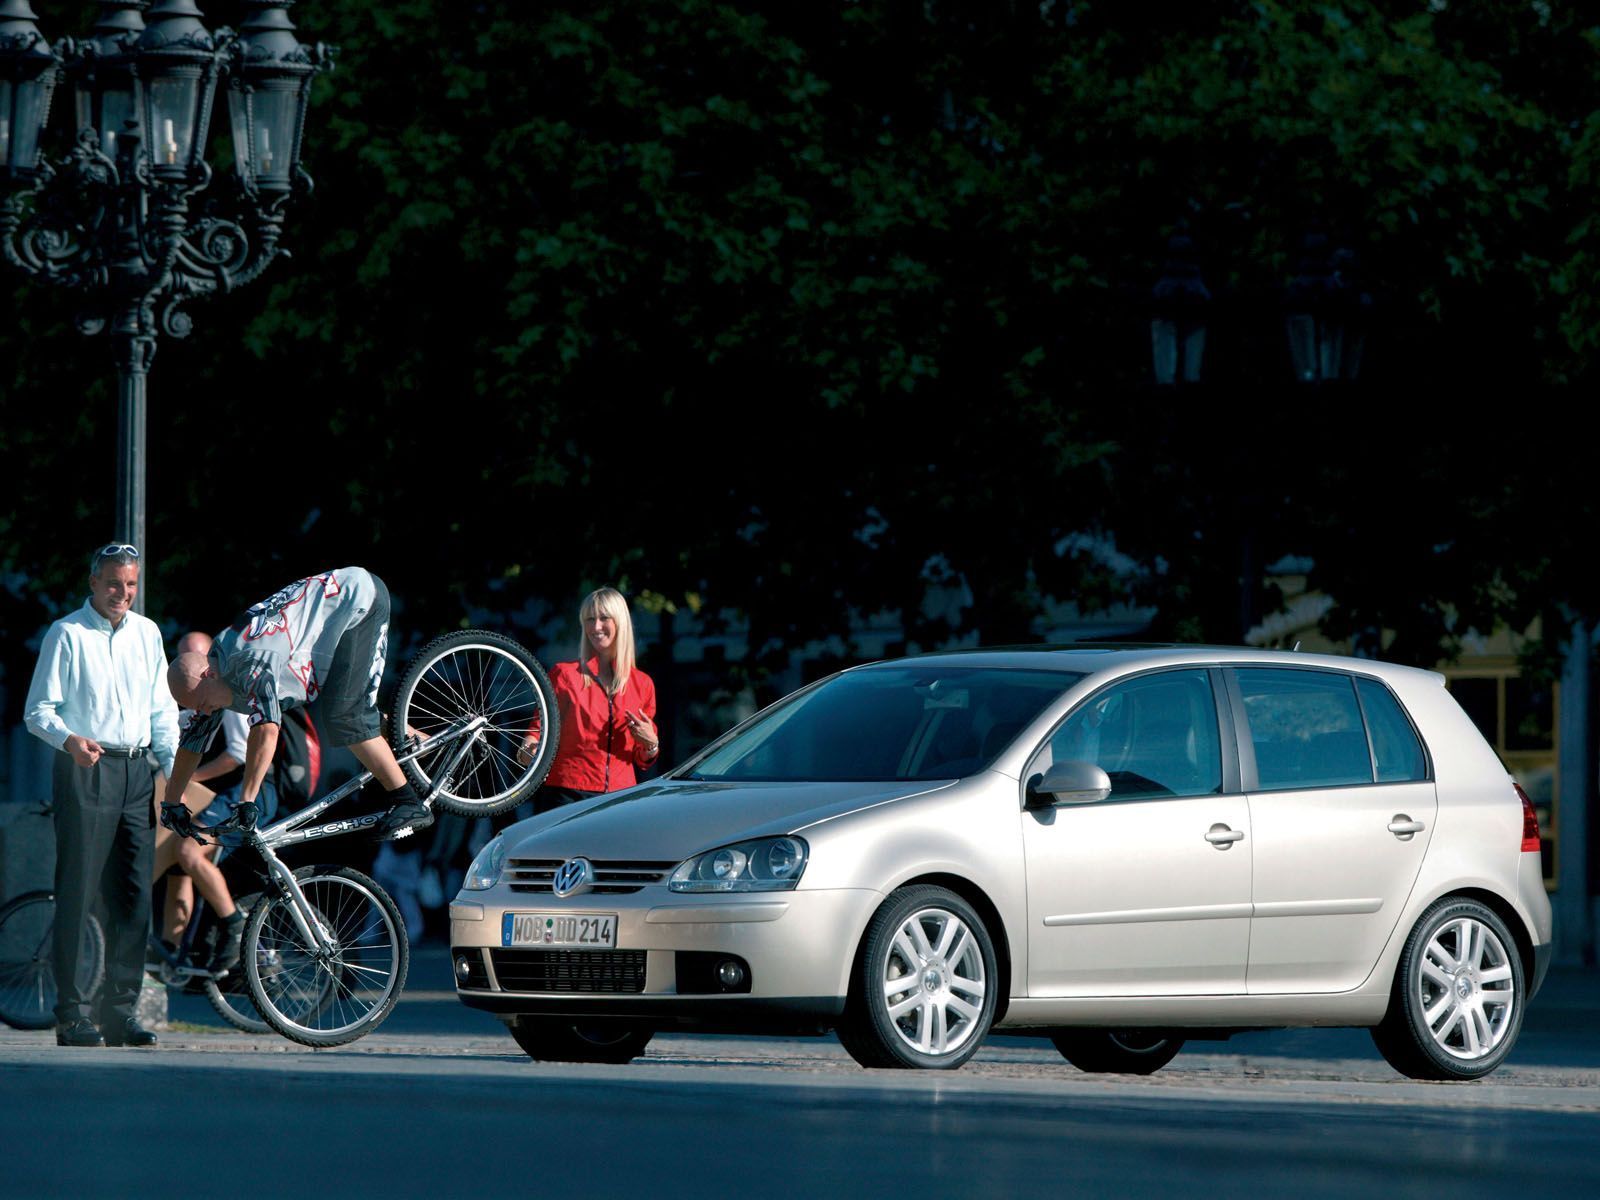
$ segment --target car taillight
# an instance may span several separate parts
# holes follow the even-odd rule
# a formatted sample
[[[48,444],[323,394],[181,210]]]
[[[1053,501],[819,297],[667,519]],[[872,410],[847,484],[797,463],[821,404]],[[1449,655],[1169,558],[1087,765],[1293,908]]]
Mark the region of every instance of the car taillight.
[[[1531,800],[1520,784],[1514,784],[1515,789],[1522,802],[1524,819],[1522,843],[1522,852],[1540,852],[1540,834],[1537,815]]]

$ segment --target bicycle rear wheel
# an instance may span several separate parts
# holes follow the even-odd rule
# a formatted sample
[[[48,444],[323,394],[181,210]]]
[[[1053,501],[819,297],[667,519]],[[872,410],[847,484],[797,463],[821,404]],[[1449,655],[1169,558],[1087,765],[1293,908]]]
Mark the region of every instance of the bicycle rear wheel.
[[[207,979],[204,984],[205,995],[216,1013],[231,1026],[246,1033],[263,1034],[274,1032],[261,1017],[251,998],[247,974],[241,964],[220,979]],[[262,901],[260,894],[235,899],[237,906],[247,916]]]
[[[53,893],[45,889],[19,895],[0,907],[0,1021],[19,1029],[47,1029],[56,1023],[57,989],[52,960],[55,902]],[[85,976],[82,994],[88,999],[99,989],[104,977],[105,938],[98,920],[90,913],[84,927],[81,961]]]
[[[302,934],[290,896],[272,896],[257,905],[248,920],[241,949],[252,1002],[269,1026],[290,1040],[316,1047],[340,1045],[358,1039],[379,1026],[396,1004],[408,970],[409,952],[403,921],[392,899],[368,876],[347,867],[307,866],[293,872],[329,945],[326,951]]]
[[[487,723],[462,763],[434,799],[440,809],[467,817],[487,816],[507,811],[530,797],[548,773],[559,739],[559,720],[553,688],[543,667],[533,655],[514,640],[481,630],[466,630],[435,639],[412,660],[402,678],[394,698],[391,739],[396,752],[405,750],[409,735],[438,736],[463,719],[482,716]],[[436,775],[443,772],[456,744],[452,742],[403,765],[414,786],[424,794],[433,788]],[[541,732],[528,763],[518,761],[519,747],[536,722]]]

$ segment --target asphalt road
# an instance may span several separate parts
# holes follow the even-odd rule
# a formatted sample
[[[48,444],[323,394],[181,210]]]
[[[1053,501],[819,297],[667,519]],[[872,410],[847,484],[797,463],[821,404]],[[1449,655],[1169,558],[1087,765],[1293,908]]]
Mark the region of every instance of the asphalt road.
[[[239,1196],[579,1195],[973,1197],[1081,1191],[1091,1195],[1150,1196],[1204,1189],[1230,1195],[1504,1196],[1509,1193],[1593,1195],[1600,1190],[1600,980],[1592,973],[1558,974],[1530,1009],[1526,1030],[1508,1065],[1485,1081],[1464,1085],[1417,1084],[1393,1074],[1361,1031],[1328,1030],[1242,1035],[1229,1043],[1198,1044],[1150,1079],[1082,1075],[1041,1041],[998,1037],[959,1073],[862,1072],[832,1039],[657,1037],[645,1058],[625,1068],[531,1064],[493,1018],[462,1008],[449,991],[447,956],[435,946],[417,954],[407,995],[383,1029],[352,1046],[322,1052],[226,1030],[201,998],[173,998],[173,1027],[156,1050],[66,1051],[45,1034],[0,1030],[0,1197],[168,1195],[188,1188]]]

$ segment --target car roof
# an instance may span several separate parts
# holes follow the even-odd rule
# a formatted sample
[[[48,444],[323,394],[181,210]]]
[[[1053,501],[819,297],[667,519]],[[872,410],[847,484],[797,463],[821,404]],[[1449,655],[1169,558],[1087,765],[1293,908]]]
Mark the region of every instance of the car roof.
[[[1430,676],[1441,683],[1444,677],[1438,673],[1357,657],[1249,647],[1189,644],[1075,643],[1070,644],[982,647],[940,651],[868,664],[853,670],[872,670],[903,665],[1052,670],[1114,675],[1166,666],[1203,665],[1265,665],[1311,669],[1318,668],[1360,672],[1381,677],[1408,676]]]

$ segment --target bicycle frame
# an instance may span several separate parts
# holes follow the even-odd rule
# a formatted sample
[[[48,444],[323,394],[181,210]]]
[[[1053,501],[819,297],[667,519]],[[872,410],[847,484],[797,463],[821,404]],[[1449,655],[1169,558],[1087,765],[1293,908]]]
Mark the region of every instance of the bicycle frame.
[[[275,853],[275,849],[376,827],[385,814],[380,811],[318,825],[309,825],[335,804],[358,790],[375,777],[366,770],[309,807],[260,830],[252,828],[245,831],[245,844],[255,850],[266,865],[269,885],[277,887],[291,898],[290,910],[299,934],[324,955],[333,951],[325,930],[290,870]],[[459,721],[443,732],[420,741],[395,757],[400,764],[416,760],[419,756],[454,745],[422,802],[428,806],[439,792],[450,785],[456,772],[488,723],[481,715]]]

